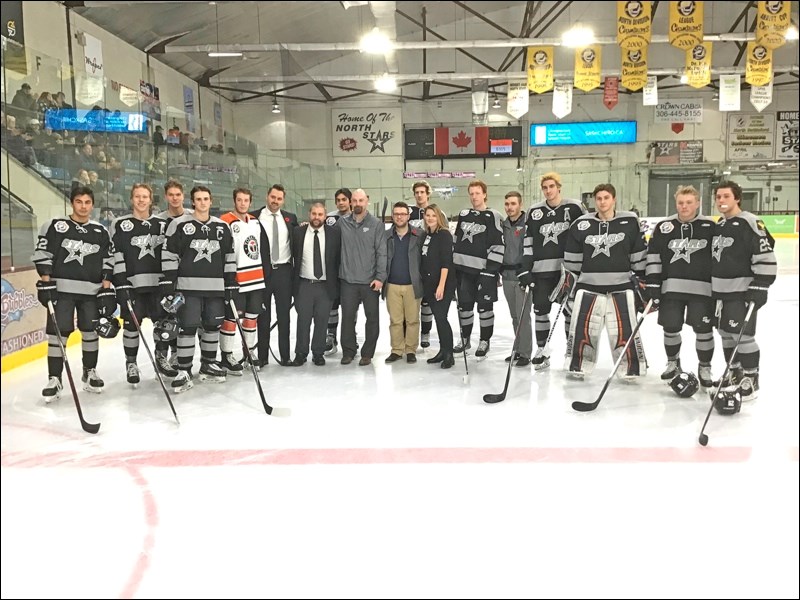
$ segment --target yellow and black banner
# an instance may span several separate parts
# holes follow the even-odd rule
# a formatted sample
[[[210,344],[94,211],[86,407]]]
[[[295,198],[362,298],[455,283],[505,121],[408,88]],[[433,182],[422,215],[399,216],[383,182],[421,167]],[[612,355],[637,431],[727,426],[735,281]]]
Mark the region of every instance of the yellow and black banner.
[[[624,50],[645,48],[649,44],[651,37],[651,1],[617,1],[617,43]]]
[[[648,46],[638,49],[622,50],[621,79],[622,86],[632,91],[636,91],[643,88],[647,82],[647,56]]]
[[[26,54],[22,2],[17,0],[2,2],[2,34],[9,42],[3,50],[3,60],[5,68],[16,72],[24,76],[28,75],[27,59]]]
[[[576,47],[575,52],[574,75],[574,87],[587,92],[600,86],[601,80],[601,46],[597,44],[580,47]]]
[[[772,50],[761,43],[750,41],[747,46],[747,53],[745,81],[752,86],[764,86],[768,84],[772,78],[773,73],[772,56]]]
[[[552,46],[527,47],[527,85],[529,90],[539,94],[549,91],[553,89],[554,71],[553,50]]]
[[[687,82],[691,87],[700,88],[707,86],[711,80],[712,46],[712,42],[703,42],[686,51],[686,70]]]
[[[756,41],[770,49],[774,49],[782,46],[785,42],[785,35],[790,25],[790,8],[791,2],[787,1],[759,1],[758,8],[756,32]]]
[[[676,2],[669,2],[669,43],[682,50],[686,51],[703,42],[704,28],[704,1],[684,1]]]

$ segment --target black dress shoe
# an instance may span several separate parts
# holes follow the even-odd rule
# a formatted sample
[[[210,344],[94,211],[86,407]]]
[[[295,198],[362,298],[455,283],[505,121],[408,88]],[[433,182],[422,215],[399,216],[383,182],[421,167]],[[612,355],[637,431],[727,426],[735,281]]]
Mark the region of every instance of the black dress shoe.
[[[435,356],[431,358],[426,361],[428,364],[433,364],[442,362],[444,358],[444,353],[440,350]]]
[[[407,357],[407,363],[416,363],[417,361],[416,355],[413,353],[408,353],[406,359]]]
[[[319,366],[324,366],[326,363],[324,356],[314,356],[312,360],[314,365]]]
[[[441,369],[448,369],[454,366],[455,362],[454,357],[452,353],[448,353],[444,355],[441,365]]]
[[[392,363],[397,361],[401,359],[403,357],[402,356],[396,353],[392,353],[385,359],[385,363]]]
[[[348,355],[344,355],[341,360],[340,363],[343,365],[347,365],[353,362],[354,358],[354,356]]]
[[[304,365],[307,361],[306,357],[301,357],[297,356],[294,360],[287,363],[287,366],[299,367]]]

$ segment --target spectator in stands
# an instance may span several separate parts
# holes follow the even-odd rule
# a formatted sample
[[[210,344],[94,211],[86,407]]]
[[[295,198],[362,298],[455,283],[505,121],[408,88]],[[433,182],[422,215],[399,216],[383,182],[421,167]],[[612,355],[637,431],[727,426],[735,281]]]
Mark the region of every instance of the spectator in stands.
[[[162,150],[155,158],[148,162],[146,169],[147,176],[151,179],[163,179],[167,173],[167,162],[166,153]]]
[[[73,177],[72,182],[72,189],[80,187],[89,187],[90,183],[91,183],[89,178],[88,171],[84,169],[79,169]]]
[[[22,128],[31,120],[37,118],[37,99],[32,95],[31,86],[27,83],[23,83],[20,88],[15,94],[11,103],[13,109],[9,110],[9,114],[16,116],[18,120],[18,125]]]
[[[159,124],[155,129],[152,139],[154,150],[153,156],[154,158],[158,155],[160,148],[165,145],[165,139],[163,133],[163,127]]]
[[[71,109],[74,107],[70,104],[65,101],[65,95],[63,91],[60,91],[53,94],[54,99],[57,106],[57,108],[66,109]]]
[[[79,168],[87,171],[94,170],[98,170],[98,164],[93,154],[93,146],[89,143],[84,143],[81,148],[78,158]]]

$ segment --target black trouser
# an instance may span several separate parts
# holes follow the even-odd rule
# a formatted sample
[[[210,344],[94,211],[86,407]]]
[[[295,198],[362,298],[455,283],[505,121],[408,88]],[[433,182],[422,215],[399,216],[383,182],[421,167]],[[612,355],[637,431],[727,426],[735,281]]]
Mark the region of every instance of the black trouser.
[[[342,281],[341,286],[340,300],[342,311],[341,343],[343,356],[354,357],[357,351],[356,334],[355,328],[359,305],[363,302],[366,319],[364,344],[361,348],[361,357],[373,358],[379,335],[379,292],[373,291],[368,284],[354,284]]]
[[[332,303],[329,297],[326,281],[317,281],[305,279],[300,279],[299,286],[299,291],[296,297],[296,306],[297,316],[295,353],[297,357],[306,358],[309,351],[309,346],[314,357],[322,357],[325,351],[327,330],[327,322]],[[312,320],[314,325],[313,338],[310,334]]]
[[[259,359],[268,361],[270,338],[272,299],[274,295],[279,341],[279,353],[281,362],[287,363],[291,360],[290,355],[290,311],[292,295],[292,269],[290,264],[274,265],[266,281],[264,301],[265,310],[258,318],[258,339]]]
[[[453,351],[453,334],[452,329],[448,320],[448,312],[453,299],[453,293],[449,295],[445,294],[444,298],[440,301],[429,299],[428,303],[432,311],[436,325],[438,338],[440,343],[440,352],[451,354]]]

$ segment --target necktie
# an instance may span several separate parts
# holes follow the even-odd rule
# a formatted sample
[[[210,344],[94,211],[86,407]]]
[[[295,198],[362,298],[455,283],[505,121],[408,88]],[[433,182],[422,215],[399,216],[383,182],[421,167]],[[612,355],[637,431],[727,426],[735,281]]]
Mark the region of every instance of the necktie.
[[[321,247],[319,239],[319,231],[315,229],[314,234],[313,261],[313,270],[314,276],[318,281],[323,275],[323,269],[321,251]]]
[[[271,264],[277,264],[280,252],[279,251],[279,235],[278,230],[277,213],[272,213],[273,220],[272,229],[271,252]]]

